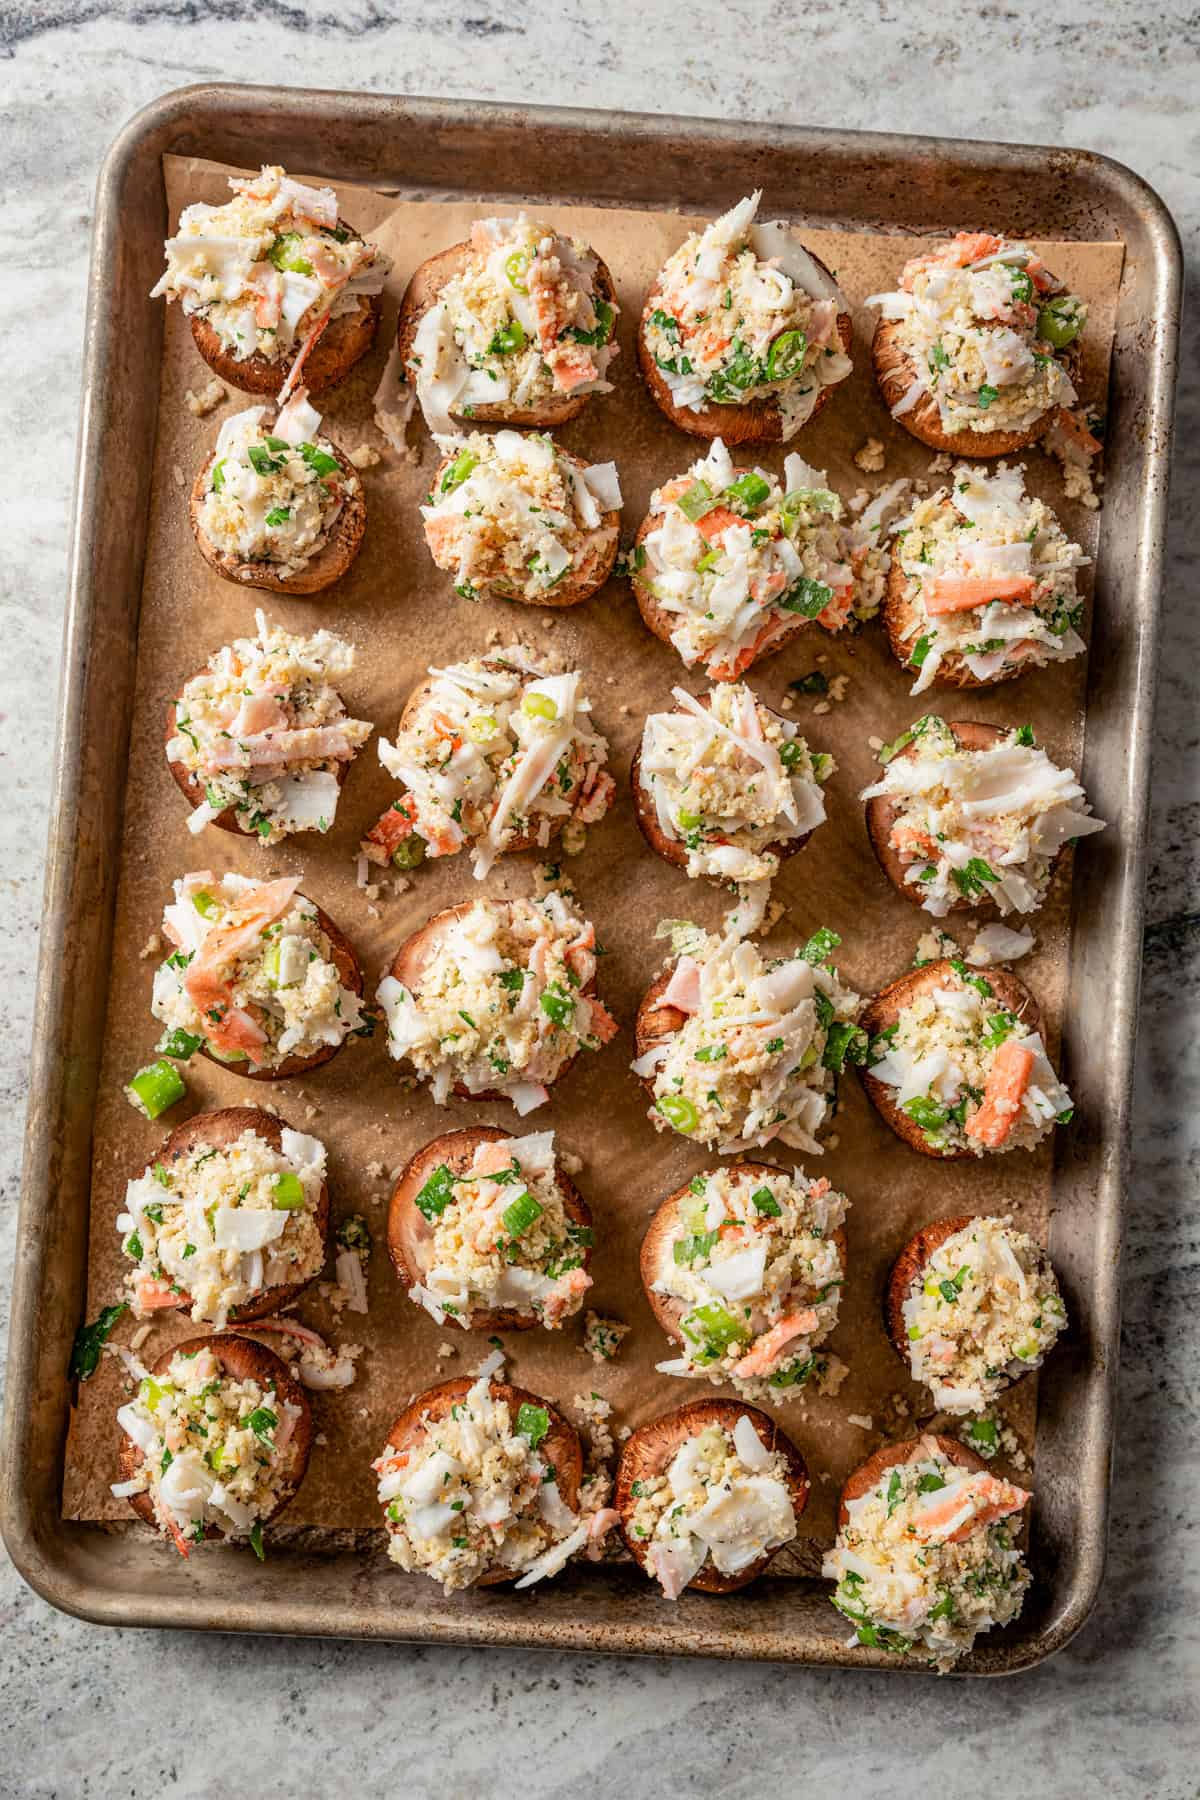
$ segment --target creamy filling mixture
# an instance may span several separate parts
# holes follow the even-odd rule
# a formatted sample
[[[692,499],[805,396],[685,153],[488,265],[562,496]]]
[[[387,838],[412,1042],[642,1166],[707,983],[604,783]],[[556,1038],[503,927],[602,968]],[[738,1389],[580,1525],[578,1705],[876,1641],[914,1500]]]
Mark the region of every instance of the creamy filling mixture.
[[[546,600],[566,580],[596,566],[616,539],[616,527],[604,524],[604,514],[621,510],[621,495],[616,464],[579,465],[544,434],[499,431],[492,435],[473,433],[437,478],[422,514],[426,539],[437,566],[454,574],[456,592],[471,600],[484,591],[533,604]]]
[[[780,868],[777,847],[811,832],[826,819],[822,784],[836,769],[832,755],[811,752],[794,724],[761,705],[745,684],[720,684],[710,692],[707,706],[679,687],[671,690],[678,710],[648,716],[641,741],[640,781],[653,804],[658,827],[666,838],[687,848],[687,875],[742,882],[769,882]]]
[[[715,1169],[694,1177],[680,1203],[652,1285],[655,1292],[680,1302],[681,1354],[656,1365],[661,1372],[731,1385],[746,1398],[782,1402],[819,1372],[816,1351],[836,1325],[845,1272],[836,1236],[850,1203],[823,1178],[811,1180],[802,1173],[736,1167]]]
[[[843,984],[828,959],[841,938],[824,928],[789,958],[764,958],[753,942],[705,933],[692,925],[676,923],[673,936],[679,949],[671,978],[658,1003],[684,1014],[682,1027],[634,1061],[634,1072],[652,1081],[651,1121],[661,1130],[669,1128],[726,1154],[750,1151],[773,1141],[819,1155],[816,1133],[827,1120],[838,1074],[848,1061],[861,1062],[867,1054],[867,1038],[856,1022],[863,1002]]]
[[[448,280],[418,326],[408,368],[427,425],[438,440],[457,438],[455,418],[470,419],[478,406],[531,409],[571,396],[611,390],[606,371],[618,352],[614,337],[617,308],[600,294],[597,281],[598,260],[589,247],[524,216],[476,221],[470,235],[470,257],[465,270]]]
[[[891,412],[901,418],[927,394],[936,401],[943,429],[949,433],[1025,431],[1054,407],[1070,407],[1078,397],[1060,354],[1076,341],[1086,322],[1087,308],[1078,297],[1068,294],[1030,247],[985,233],[962,233],[904,265],[898,291],[870,296],[866,304],[879,307],[882,320],[899,321],[898,342],[913,367],[911,383]]]
[[[598,998],[585,992],[596,968],[594,928],[561,891],[552,891],[540,899],[476,900],[465,914],[453,921],[414,991],[389,974],[379,986],[378,999],[388,1022],[390,1055],[409,1062],[440,1105],[457,1085],[471,1094],[500,1091],[522,1116],[547,1101],[549,1086],[580,1049],[598,1049],[618,1028]]]
[[[236,640],[211,656],[206,670],[186,684],[175,707],[175,735],[166,742],[167,760],[183,766],[204,788],[204,798],[187,821],[194,834],[232,807],[243,830],[254,833],[269,847],[297,830],[327,830],[335,818],[340,789],[336,769],[352,760],[372,731],[371,723],[350,718],[334,683],[352,672],[356,656],[353,646],[323,629],[306,639],[272,626],[257,612],[257,638]]]
[[[1045,897],[1055,856],[1064,845],[1103,829],[1105,822],[1092,816],[1084,791],[1072,771],[1059,768],[1035,743],[1029,726],[1016,727],[990,749],[962,750],[942,718],[929,714],[880,754],[885,766],[880,780],[862,792],[863,801],[882,796],[900,808],[889,837],[923,909],[943,918],[955,900],[964,899],[974,906],[993,901],[1002,914],[1035,911]],[[899,754],[912,745],[912,755]]]
[[[812,416],[821,391],[845,379],[853,365],[842,349],[836,320],[851,309],[839,286],[781,222],[757,223],[761,192],[756,191],[699,233],[692,233],[667,260],[648,299],[642,328],[646,345],[676,405],[706,412],[710,407],[772,400],[782,417],[785,442]]]
[[[468,1329],[477,1310],[512,1309],[552,1330],[578,1311],[592,1282],[583,1265],[593,1238],[592,1227],[578,1224],[567,1212],[559,1184],[553,1131],[479,1144],[468,1172],[457,1176],[440,1164],[422,1186],[415,1203],[432,1230],[419,1280],[408,1294],[441,1325],[448,1319]]]
[[[257,405],[226,419],[221,426],[198,514],[199,531],[215,550],[240,562],[268,564],[273,574],[285,581],[305,568],[326,543],[346,501],[360,492],[359,478],[344,471],[330,441],[319,434],[321,416],[307,401],[307,390],[300,387],[278,413],[272,425],[264,424],[269,408]]]
[[[981,1156],[989,1152],[1034,1148],[1057,1124],[1070,1122],[1074,1103],[1051,1066],[1041,1037],[1001,1004],[986,976],[956,958],[945,964],[943,984],[919,994],[901,1010],[895,1022],[871,1041],[868,1073],[894,1090],[895,1104],[915,1122],[935,1151],[966,1150]]]
[[[632,1536],[646,1546],[646,1565],[668,1599],[676,1599],[708,1562],[721,1575],[736,1576],[796,1536],[796,1522],[784,1456],[766,1449],[749,1415],[743,1413],[731,1431],[714,1424],[682,1442],[665,1473],[633,1483],[635,1506],[628,1526]]]
[[[523,1588],[559,1571],[586,1540],[588,1527],[559,1494],[552,1466],[539,1451],[551,1424],[545,1407],[523,1402],[514,1416],[508,1403],[493,1392],[490,1365],[500,1363],[498,1354],[448,1416],[434,1419],[427,1414],[417,1446],[399,1452],[389,1445],[373,1466],[379,1476],[378,1497],[385,1510],[389,1557],[408,1572],[420,1572],[440,1581],[446,1594],[471,1586],[485,1575],[500,1572],[518,1577],[516,1585]]]
[[[279,1151],[250,1128],[234,1143],[220,1148],[199,1144],[171,1164],[155,1161],[126,1186],[124,1211],[116,1219],[124,1253],[135,1265],[124,1277],[135,1317],[146,1317],[189,1298],[191,1320],[223,1329],[231,1312],[272,1288],[310,1279],[321,1270],[325,1252],[317,1215],[326,1166],[325,1148],[316,1138],[283,1127]]]
[[[953,470],[953,485],[922,499],[894,528],[912,622],[906,638],[907,662],[917,672],[912,694],[922,693],[940,672],[963,668],[980,681],[993,681],[1013,671],[1070,659],[1086,649],[1078,631],[1084,607],[1076,589],[1076,572],[1090,562],[1078,545],[1070,541],[1046,503],[1025,493],[1023,468],[1000,464],[991,475],[960,463]]]
[[[832,632],[877,610],[882,586],[877,574],[886,554],[879,546],[877,516],[851,528],[843,524],[843,504],[824,476],[793,453],[785,458],[783,481],[764,469],[737,471],[722,440],[716,439],[706,457],[653,493],[650,506],[652,526],[632,554],[631,570],[641,587],[676,621],[670,640],[688,666],[699,662],[716,681],[733,681],[776,638],[802,620],[813,620]]]
[[[167,268],[150,296],[178,300],[186,314],[202,316],[225,348],[240,362],[257,353],[274,360],[311,345],[329,320],[358,309],[362,298],[381,293],[391,260],[339,222],[337,199],[332,189],[310,187],[291,180],[279,166],[264,167],[256,177],[230,178],[233,199],[220,206],[195,202],[181,212],[176,236],[166,241]]]
[[[273,1387],[225,1375],[209,1347],[196,1352],[175,1354],[164,1375],[143,1374],[135,1398],[118,1409],[117,1422],[145,1457],[134,1477],[111,1488],[118,1499],[148,1492],[158,1521],[186,1555],[187,1544],[203,1541],[208,1525],[234,1540],[249,1539],[261,1555],[262,1521],[278,1503],[292,1464],[287,1452],[301,1415],[299,1407],[280,1399]]]
[[[1020,1513],[1032,1495],[986,1472],[972,1472],[949,1460],[931,1437],[915,1446],[912,1460],[887,1470],[870,1490],[848,1504],[849,1518],[823,1564],[822,1575],[838,1584],[832,1602],[856,1627],[851,1642],[901,1655],[913,1653],[944,1669],[969,1650],[980,1633],[1008,1623],[1018,1615],[1031,1578],[1015,1539]]]
[[[591,723],[591,707],[580,670],[551,675],[518,646],[509,646],[462,663],[433,669],[421,698],[392,742],[380,742],[380,760],[406,790],[370,831],[362,849],[370,860],[409,868],[430,856],[450,855],[469,844],[476,877],[483,880],[498,857],[513,847],[547,847],[555,830],[572,818],[591,824],[604,816],[615,786],[605,769],[608,745]]]
[[[921,1276],[912,1285],[902,1307],[913,1379],[928,1383],[936,1409],[954,1414],[975,1413],[992,1403],[1011,1380],[1040,1365],[1066,1325],[1067,1317],[1056,1276],[1045,1252],[1030,1236],[1012,1227],[1010,1218],[978,1218],[945,1240],[930,1257]]]
[[[189,1056],[204,1043],[217,1059],[271,1070],[293,1056],[310,1056],[326,1046],[336,1046],[365,1026],[359,997],[343,985],[314,904],[298,893],[299,876],[259,883],[238,875],[196,871],[174,882],[174,901],[164,909],[162,933],[175,948],[155,973],[151,1011],[168,1028],[170,1055]]]

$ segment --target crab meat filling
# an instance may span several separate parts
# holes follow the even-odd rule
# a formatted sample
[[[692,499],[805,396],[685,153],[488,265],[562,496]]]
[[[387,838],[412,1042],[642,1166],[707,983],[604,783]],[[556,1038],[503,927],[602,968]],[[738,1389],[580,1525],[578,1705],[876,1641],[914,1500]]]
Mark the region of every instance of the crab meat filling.
[[[606,810],[615,786],[605,769],[608,745],[591,723],[591,706],[580,670],[550,674],[517,645],[430,672],[429,682],[393,742],[381,741],[380,760],[405,791],[372,829],[361,847],[370,860],[409,868],[429,856],[452,855],[469,844],[476,878],[484,879],[498,856],[517,846],[547,847],[554,833],[570,820],[597,823]]]
[[[558,1181],[553,1131],[477,1145],[470,1170],[456,1177],[445,1164],[435,1168],[416,1197],[416,1205],[433,1230],[420,1279],[408,1294],[441,1325],[448,1319],[468,1329],[476,1311],[512,1310],[553,1330],[578,1311],[592,1282],[583,1266],[585,1252],[592,1242],[592,1229],[578,1224],[567,1214]]]
[[[796,1519],[783,1455],[767,1450],[748,1415],[743,1415],[731,1431],[713,1424],[683,1442],[664,1474],[633,1483],[635,1504],[629,1524],[630,1535],[646,1547],[646,1565],[668,1599],[676,1599],[708,1562],[718,1574],[734,1578],[796,1536]]]
[[[116,1219],[124,1253],[136,1265],[124,1277],[135,1317],[149,1316],[181,1296],[190,1299],[191,1320],[223,1328],[231,1312],[276,1286],[306,1281],[318,1273],[324,1261],[324,1244],[316,1219],[326,1167],[325,1148],[316,1138],[284,1128],[278,1152],[252,1129],[245,1130],[235,1143],[220,1148],[198,1144],[169,1165],[156,1161],[127,1185],[124,1210]]]
[[[905,578],[904,599],[912,615],[905,642],[908,665],[917,671],[912,694],[924,692],[939,673],[964,669],[978,681],[991,682],[1019,670],[1071,659],[1087,647],[1078,633],[1084,607],[1076,589],[1076,572],[1091,560],[1067,536],[1046,503],[1025,493],[1023,467],[1009,468],[1002,462],[991,476],[961,463],[953,470],[953,486],[924,498],[894,527],[900,566]]]
[[[670,640],[688,667],[699,662],[715,681],[734,681],[775,638],[802,620],[814,620],[832,633],[878,610],[887,553],[843,524],[843,504],[824,476],[793,453],[785,459],[783,481],[763,468],[737,473],[723,441],[716,439],[706,457],[653,493],[650,505],[651,527],[633,554],[633,571],[642,587],[675,622]]]
[[[706,411],[711,407],[773,401],[781,416],[785,442],[810,418],[822,390],[847,378],[853,365],[842,349],[836,321],[851,308],[835,282],[781,222],[757,223],[761,192],[756,191],[699,233],[693,233],[668,257],[648,301],[642,328],[646,347],[678,407]]]
[[[409,1062],[441,1105],[455,1085],[473,1094],[499,1090],[523,1114],[547,1101],[547,1089],[580,1049],[599,1049],[618,1029],[599,999],[583,992],[595,974],[595,930],[565,894],[554,890],[540,899],[479,900],[451,923],[414,991],[390,974],[379,986],[378,999],[388,1021],[390,1055]]]
[[[481,220],[472,225],[468,265],[446,282],[418,325],[408,367],[427,425],[438,439],[457,437],[453,416],[470,418],[478,405],[530,411],[567,397],[611,390],[607,369],[618,352],[614,337],[617,308],[598,292],[598,259],[584,242],[567,238],[524,216]]]
[[[1054,1272],[1042,1247],[1005,1218],[978,1218],[945,1240],[930,1257],[921,1276],[913,1282],[902,1307],[913,1379],[927,1383],[937,1410],[957,1414],[977,1413],[996,1399],[1008,1382],[1039,1366],[1066,1325],[1066,1311]]]
[[[675,928],[675,940],[685,945],[659,1003],[684,1013],[684,1025],[633,1063],[635,1073],[652,1079],[651,1121],[728,1155],[763,1147],[773,1141],[813,1154],[822,1151],[815,1135],[827,1118],[837,1078],[847,1061],[862,1062],[867,1052],[866,1035],[856,1023],[862,999],[843,985],[828,958],[841,939],[824,928],[790,958],[764,958],[752,942],[714,935],[686,925]]]
[[[338,767],[349,762],[370,736],[371,723],[350,718],[334,683],[353,671],[354,647],[324,629],[305,639],[269,625],[259,611],[256,638],[236,640],[211,656],[206,670],[188,682],[175,705],[175,732],[165,745],[168,760],[185,768],[204,789],[204,799],[188,822],[194,833],[229,809],[242,829],[270,847],[297,830],[327,830],[334,821],[339,796]]]
[[[454,574],[456,591],[472,600],[483,590],[534,604],[548,600],[563,583],[597,568],[617,537],[616,527],[603,523],[603,514],[620,509],[621,496],[615,463],[578,467],[547,435],[500,431],[492,435],[472,434],[440,475],[422,512],[426,540],[437,566]]]
[[[641,743],[640,778],[663,836],[687,849],[687,874],[736,882],[769,882],[779,869],[778,846],[812,831],[826,818],[821,785],[836,768],[832,755],[811,752],[794,724],[759,704],[745,684],[721,684],[712,690],[707,708],[682,688],[672,689],[680,710],[648,716]]]
[[[360,998],[342,985],[329,942],[319,922],[315,905],[297,892],[298,876],[260,883],[233,873],[218,876],[207,870],[187,874],[174,883],[174,901],[164,909],[162,931],[175,948],[155,973],[151,1012],[172,1033],[202,1041],[217,1060],[269,1070],[294,1057],[308,1057],[338,1045],[364,1025]]]
[[[288,1451],[301,1410],[278,1396],[274,1387],[225,1375],[209,1347],[196,1352],[175,1354],[164,1374],[143,1376],[134,1399],[118,1409],[117,1423],[144,1455],[132,1480],[113,1485],[118,1498],[148,1493],[159,1525],[181,1545],[202,1541],[211,1525],[233,1540],[250,1538],[279,1503],[292,1466]]]
[[[325,545],[347,499],[360,493],[359,479],[344,471],[329,440],[319,435],[320,416],[305,401],[302,389],[270,425],[264,423],[269,409],[256,405],[222,422],[198,514],[198,526],[205,539],[217,551],[241,564],[264,563],[282,581],[300,572]]]
[[[927,394],[935,400],[945,432],[1026,431],[1055,406],[1070,407],[1078,396],[1059,354],[1076,341],[1086,322],[1087,308],[1080,299],[1067,293],[1030,247],[985,233],[962,233],[904,265],[898,291],[870,296],[866,304],[879,307],[882,320],[898,321],[897,343],[912,365],[912,383],[892,411],[900,418]]]
[[[912,1653],[945,1670],[969,1649],[979,1634],[1016,1618],[1031,1579],[1020,1550],[1012,1544],[1021,1512],[1032,1496],[1026,1491],[985,1472],[973,1472],[948,1459],[931,1437],[918,1444],[912,1460],[885,1471],[871,1490],[848,1503],[848,1518],[823,1564],[822,1575],[838,1584],[832,1602],[855,1627],[853,1643],[901,1655]]]
[[[420,1572],[440,1581],[446,1594],[469,1586],[488,1575],[518,1576],[517,1586],[526,1586],[557,1572],[586,1539],[587,1527],[559,1494],[552,1465],[538,1451],[551,1423],[546,1408],[522,1402],[514,1418],[509,1403],[491,1392],[490,1376],[482,1375],[445,1418],[425,1420],[417,1446],[400,1452],[388,1446],[373,1466],[379,1476],[378,1497],[385,1510],[389,1557],[407,1572]]]
[[[653,1283],[654,1291],[681,1303],[682,1354],[658,1365],[661,1372],[731,1385],[747,1399],[780,1403],[821,1372],[822,1359],[815,1353],[836,1325],[844,1270],[835,1234],[843,1223],[849,1202],[823,1178],[811,1180],[798,1168],[791,1173],[736,1168],[711,1170],[694,1178],[681,1201]]]
[[[186,315],[201,317],[238,362],[258,354],[275,361],[308,342],[328,320],[359,310],[361,298],[381,293],[391,260],[339,222],[336,194],[329,188],[312,188],[291,180],[280,166],[263,167],[258,176],[229,179],[234,198],[220,206],[197,202],[182,210],[176,235],[165,244],[167,268],[150,295],[179,301]]]
[[[972,907],[993,902],[1002,914],[1034,912],[1045,898],[1055,857],[1064,845],[1103,829],[1105,822],[1092,816],[1084,791],[1072,771],[1059,768],[1033,741],[1029,727],[1017,727],[988,749],[961,749],[944,719],[929,714],[881,754],[889,758],[879,781],[863,791],[861,799],[884,798],[899,809],[889,837],[919,904],[934,917],[945,917],[955,900],[966,900]],[[913,755],[898,754],[911,743]]]
[[[1067,1124],[1073,1115],[1073,1100],[1054,1072],[1041,1037],[1001,1004],[987,978],[955,958],[945,984],[921,993],[903,1007],[894,1023],[872,1040],[867,1067],[873,1077],[894,1090],[895,1105],[916,1123],[932,1150],[975,1153],[1035,1148],[1058,1123]]]

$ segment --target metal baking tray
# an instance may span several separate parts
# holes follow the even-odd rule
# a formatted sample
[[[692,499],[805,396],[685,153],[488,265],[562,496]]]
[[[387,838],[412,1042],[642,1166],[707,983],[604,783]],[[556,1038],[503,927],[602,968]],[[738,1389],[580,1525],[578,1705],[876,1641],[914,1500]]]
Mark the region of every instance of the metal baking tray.
[[[1181,274],[1176,228],[1158,196],[1132,172],[1093,152],[372,95],[211,85],[170,93],[135,116],[112,145],[100,174],[91,267],[71,561],[0,1480],[0,1524],[17,1569],[40,1595],[64,1612],[110,1624],[753,1658],[823,1665],[896,1666],[879,1653],[845,1650],[845,1630],[817,1580],[763,1581],[730,1605],[696,1593],[667,1608],[634,1569],[567,1574],[532,1597],[496,1590],[447,1598],[427,1581],[399,1607],[384,1558],[318,1544],[281,1548],[266,1567],[216,1554],[182,1572],[152,1542],[61,1518],[68,1352],[84,1303],[92,1116],[99,1071],[114,904],[126,760],[158,392],[163,310],[148,301],[167,228],[161,156],[172,151],[254,168],[267,160],[421,199],[444,197],[720,211],[764,181],[800,221],[898,233],[947,232],[997,218],[1016,236],[1123,240],[1126,250],[1112,367],[1102,556],[1096,585],[1083,776],[1098,814],[1114,823],[1083,862],[1074,885],[1071,982],[1062,1055],[1080,1120],[1059,1154],[1051,1244],[1076,1326],[1041,1378],[1031,1560],[1036,1580],[1019,1624],[984,1641],[960,1668],[993,1675],[1033,1665],[1064,1645],[1086,1620],[1103,1577],[1119,1328],[1119,1266],[1142,931],[1152,713]]]

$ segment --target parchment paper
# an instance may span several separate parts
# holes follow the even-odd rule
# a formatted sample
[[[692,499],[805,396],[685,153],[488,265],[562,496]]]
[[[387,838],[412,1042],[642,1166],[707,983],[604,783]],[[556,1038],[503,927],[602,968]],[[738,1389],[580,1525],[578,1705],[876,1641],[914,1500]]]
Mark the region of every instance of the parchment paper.
[[[187,523],[187,491],[225,416],[253,402],[235,392],[206,420],[193,417],[183,395],[210,380],[178,307],[168,308],[104,1066],[95,1128],[88,1317],[119,1295],[124,1264],[114,1223],[127,1181],[189,1112],[235,1104],[267,1104],[328,1144],[334,1217],[365,1213],[377,1244],[369,1268],[370,1315],[335,1315],[314,1290],[297,1313],[332,1341],[365,1345],[352,1389],[312,1395],[318,1444],[286,1525],[362,1531],[380,1524],[370,1463],[408,1398],[434,1382],[473,1370],[490,1349],[485,1335],[438,1327],[404,1296],[383,1244],[389,1175],[433,1135],[477,1119],[514,1131],[551,1126],[584,1163],[577,1180],[597,1219],[591,1306],[632,1326],[617,1361],[597,1367],[581,1349],[582,1316],[561,1331],[508,1333],[509,1377],[561,1404],[593,1391],[612,1401],[615,1430],[720,1390],[653,1372],[669,1349],[641,1293],[636,1253],[654,1206],[712,1159],[648,1122],[643,1093],[629,1069],[635,1006],[663,959],[652,929],[663,915],[719,924],[728,896],[671,868],[647,849],[634,823],[626,777],[647,711],[669,707],[672,685],[706,686],[643,627],[627,583],[614,580],[588,604],[562,612],[457,598],[426,552],[417,511],[438,458],[418,416],[410,434],[420,461],[400,458],[374,431],[370,408],[406,279],[425,256],[464,237],[485,204],[403,202],[346,186],[340,210],[394,257],[377,349],[324,403],[326,429],[346,450],[369,442],[383,458],[363,475],[369,515],[363,554],[343,582],[310,600],[239,590],[207,570]],[[616,806],[566,868],[608,954],[600,964],[600,992],[624,1029],[600,1055],[584,1055],[526,1127],[508,1107],[454,1101],[444,1109],[402,1086],[380,1030],[299,1082],[252,1083],[197,1056],[187,1068],[188,1099],[155,1125],[130,1109],[121,1085],[151,1057],[160,1032],[148,1009],[156,955],[143,956],[175,877],[196,866],[270,876],[295,872],[356,945],[370,992],[397,944],[436,910],[479,892],[465,855],[426,865],[403,895],[386,883],[373,903],[355,884],[356,842],[396,793],[370,742],[350,771],[334,830],[271,849],[211,828],[194,840],[162,750],[167,703],[220,645],[253,631],[256,606],[291,631],[329,627],[357,644],[358,668],[342,688],[349,710],[391,735],[404,698],[429,663],[464,658],[514,638],[585,673],[620,791]],[[871,856],[857,795],[877,767],[867,739],[889,740],[925,710],[1007,724],[1029,721],[1052,756],[1074,766],[1081,748],[1084,658],[975,697],[940,688],[914,702],[876,622],[855,637],[832,637],[815,624],[749,675],[767,705],[783,707],[790,681],[815,668],[850,679],[841,704],[797,695],[793,711],[813,747],[834,752],[839,768],[827,787],[828,821],[775,883],[787,911],[768,941],[786,951],[823,923],[842,933],[839,970],[865,996],[906,969],[929,919],[894,893]],[[836,1494],[847,1473],[885,1439],[910,1435],[929,1406],[888,1345],[879,1317],[882,1282],[901,1243],[925,1221],[965,1211],[1010,1212],[1020,1226],[1044,1237],[1052,1208],[1050,1147],[964,1165],[919,1157],[891,1135],[848,1072],[825,1157],[803,1159],[850,1195],[848,1280],[832,1348],[850,1367],[837,1397],[802,1396],[777,1414],[807,1457],[815,1482],[799,1545],[775,1562],[777,1572],[812,1571],[833,1531]],[[674,215],[557,207],[542,214],[592,243],[613,270],[621,304],[615,386],[561,434],[588,461],[617,460],[624,496],[622,544],[630,542],[653,488],[705,452],[658,413],[636,374],[632,335],[649,279],[692,223]],[[812,229],[803,238],[834,270],[855,307],[854,373],[794,446],[846,497],[903,475],[923,476],[932,457],[889,420],[870,379],[868,293],[891,287],[916,241]],[[112,1499],[123,1373],[111,1356],[82,1391],[68,1450],[63,1510],[72,1519],[129,1520],[128,1508]],[[1046,263],[1089,302],[1083,396],[1102,407],[1123,248],[1118,244],[1038,243]],[[1066,976],[1066,876],[1036,919],[1037,950],[1019,969],[1043,1005],[1053,1055]],[[1097,516],[1063,500],[1058,466],[1037,450],[1025,455],[1030,487],[1049,498],[1070,532],[1094,554]],[[225,198],[225,172],[214,165],[166,158],[170,219],[190,200]],[[534,857],[498,863],[484,890],[495,896],[533,891]],[[1027,1379],[1002,1407],[1027,1452],[1032,1453],[1035,1383]],[[851,460],[869,434],[887,444],[886,471],[864,477]],[[197,1327],[172,1317],[141,1348],[147,1362]],[[779,471],[784,450],[776,445],[747,458]]]

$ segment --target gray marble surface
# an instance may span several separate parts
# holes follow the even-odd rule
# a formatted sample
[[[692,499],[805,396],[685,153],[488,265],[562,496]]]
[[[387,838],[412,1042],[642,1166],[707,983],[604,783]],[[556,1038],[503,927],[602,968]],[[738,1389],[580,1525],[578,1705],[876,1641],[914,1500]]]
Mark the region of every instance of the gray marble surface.
[[[1110,1570],[1097,1614],[1063,1655],[1027,1676],[987,1685],[881,1676],[359,1645],[105,1633],[55,1614],[0,1567],[0,1795],[357,1795],[379,1782],[415,1795],[479,1796],[648,1793],[737,1796],[885,1789],[897,1800],[928,1793],[931,1778],[979,1787],[1178,1800],[1197,1794],[1200,1577],[1195,1553],[1199,1370],[1196,1196],[1200,901],[1197,896],[1196,489],[1200,404],[1193,356],[1181,392],[1154,782],[1151,870]],[[97,164],[119,121],[173,86],[242,74],[283,83],[592,105],[1091,146],[1131,164],[1164,195],[1194,256],[1200,227],[1196,108],[1200,22],[1192,5],[975,0],[815,0],[807,5],[700,0],[683,9],[650,0],[528,9],[512,0],[292,0],[1,0],[0,107],[9,180],[0,301],[10,475],[0,486],[0,736],[5,804],[0,815],[0,1306],[11,1262],[63,595],[90,210]]]

